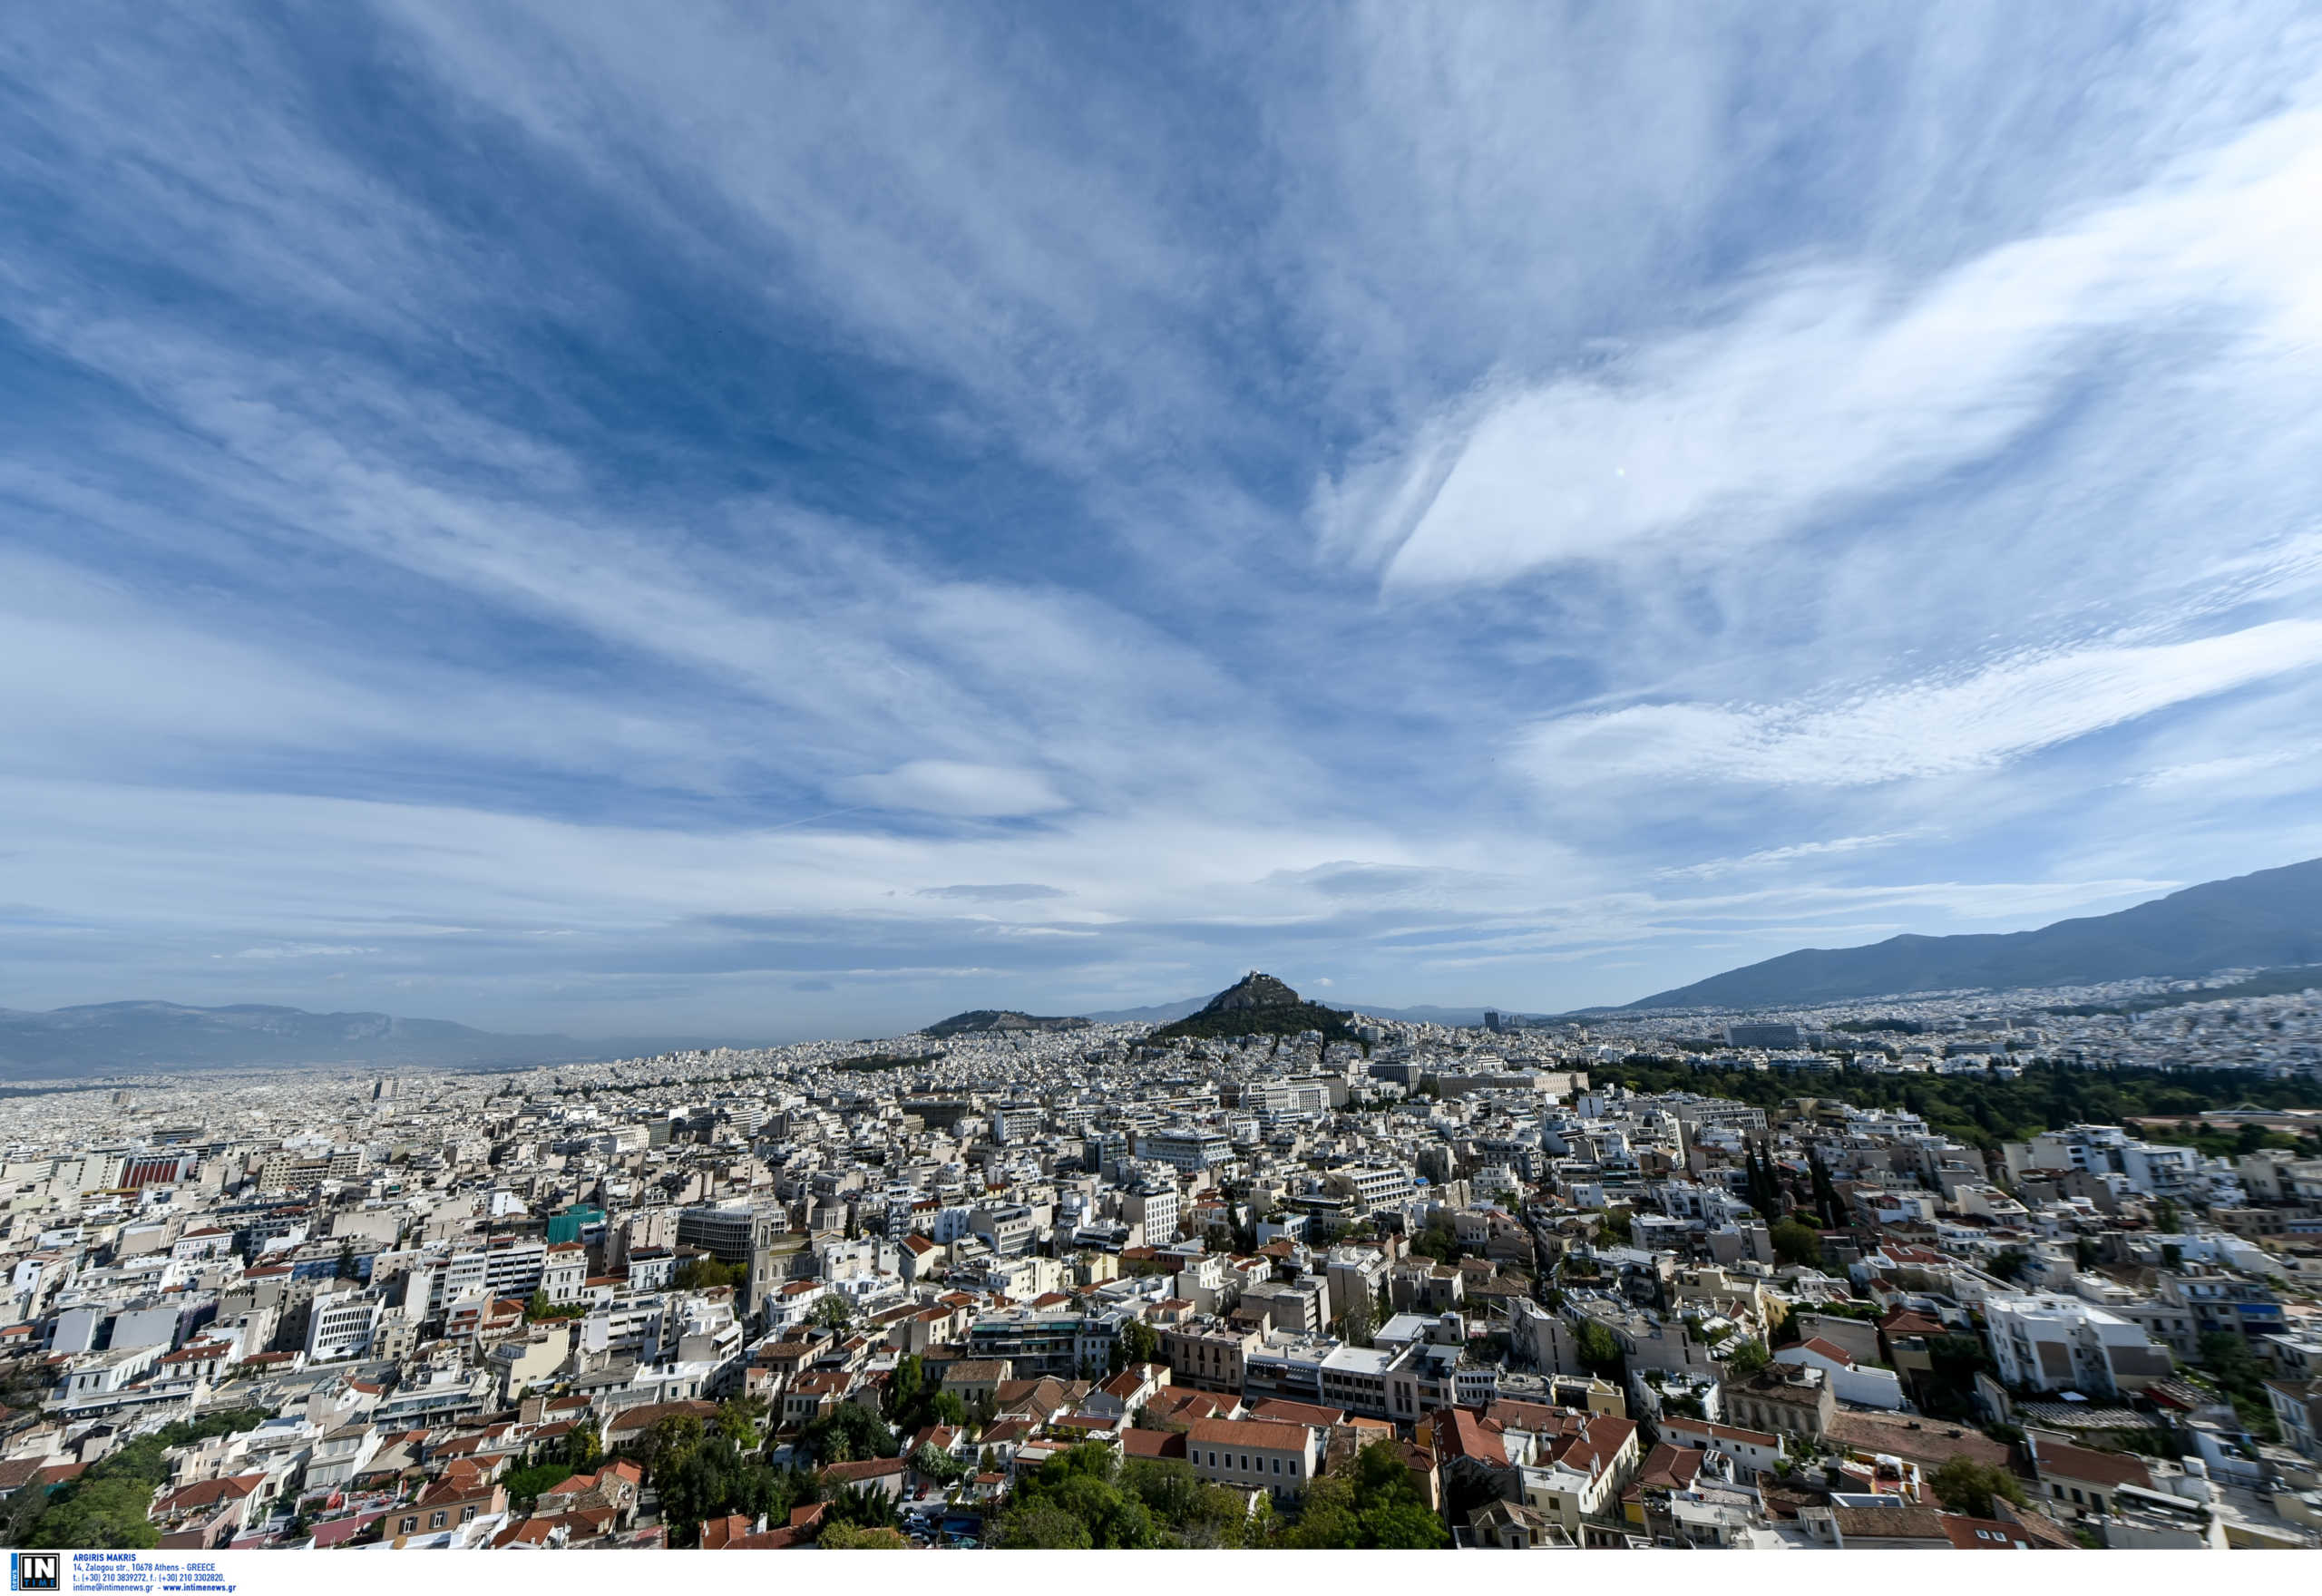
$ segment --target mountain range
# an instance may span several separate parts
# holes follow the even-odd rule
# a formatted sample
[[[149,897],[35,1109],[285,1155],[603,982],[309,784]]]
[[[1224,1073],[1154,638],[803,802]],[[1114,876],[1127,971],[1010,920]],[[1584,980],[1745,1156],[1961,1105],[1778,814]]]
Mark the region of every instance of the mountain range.
[[[362,1012],[318,1014],[290,1007],[254,1005],[201,1007],[151,1001],[125,1001],[39,1011],[0,1009],[0,1077],[19,1079],[203,1066],[342,1065],[438,1066],[526,1066],[630,1056],[718,1045],[714,1040],[680,1037],[613,1038],[587,1043],[566,1036],[497,1034],[447,1021]]]
[[[1938,937],[1903,934],[1863,948],[1801,949],[1635,1000],[1625,1009],[1781,1007],[1930,991],[2089,985],[2142,977],[2201,978],[2224,969],[2276,971],[2322,964],[2322,859],[2194,886],[2112,914],[2067,920],[2030,932]],[[0,1079],[28,1079],[211,1066],[330,1066],[470,1067],[515,1066],[639,1056],[697,1047],[764,1045],[748,1039],[660,1036],[580,1040],[567,1036],[498,1034],[447,1021],[361,1012],[322,1014],[260,1004],[203,1007],[153,1001],[126,1001],[35,1011],[0,1008]],[[1086,1022],[1177,1026],[1240,994],[1227,1007],[1256,1007],[1267,1022],[1332,1029],[1347,1011],[1393,1020],[1474,1027],[1483,1020],[1479,1008],[1310,1004],[1269,977],[1216,996],[1063,1018],[979,1009],[938,1024],[960,1032],[1072,1028]],[[1222,1024],[1246,1024],[1253,1016],[1213,1013],[1195,1029],[1215,1035]]]
[[[2267,969],[2322,963],[2322,859],[2190,887],[2112,914],[2068,920],[2024,932],[1936,937],[1903,934],[1867,947],[1801,949],[1636,1000],[1627,1009],[1706,1007],[1734,1009],[1793,1006],[1927,991],[2086,985],[2145,977],[2203,977],[2222,969]]]

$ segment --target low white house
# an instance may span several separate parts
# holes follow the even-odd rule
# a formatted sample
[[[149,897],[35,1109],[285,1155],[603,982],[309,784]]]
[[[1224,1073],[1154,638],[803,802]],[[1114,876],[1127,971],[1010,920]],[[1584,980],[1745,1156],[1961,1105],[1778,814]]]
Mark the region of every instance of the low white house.
[[[1848,1351],[1821,1338],[1812,1338],[1800,1344],[1776,1350],[1772,1355],[1775,1361],[1822,1369],[1833,1396],[1844,1403],[1896,1411],[1905,1406],[1901,1380],[1894,1371],[1857,1363]]]

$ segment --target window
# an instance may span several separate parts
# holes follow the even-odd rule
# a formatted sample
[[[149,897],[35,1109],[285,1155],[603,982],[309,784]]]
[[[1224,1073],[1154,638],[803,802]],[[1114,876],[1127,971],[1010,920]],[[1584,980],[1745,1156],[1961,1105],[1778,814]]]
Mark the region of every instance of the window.
[[[433,1529],[441,1528],[445,1524],[447,1514],[445,1510],[437,1510],[431,1514],[429,1527]]]

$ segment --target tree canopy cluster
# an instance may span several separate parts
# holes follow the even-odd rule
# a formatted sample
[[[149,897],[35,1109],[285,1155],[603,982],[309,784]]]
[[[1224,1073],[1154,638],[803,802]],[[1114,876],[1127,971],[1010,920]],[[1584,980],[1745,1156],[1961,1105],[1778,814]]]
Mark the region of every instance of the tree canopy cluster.
[[[964,1426],[970,1418],[966,1406],[956,1393],[946,1391],[927,1377],[923,1360],[915,1353],[900,1358],[885,1391],[886,1415],[894,1431],[907,1436],[932,1425]]]
[[[2322,1106],[2322,1086],[2309,1079],[2276,1079],[2256,1071],[2218,1069],[2089,1068],[2047,1060],[2027,1060],[2016,1079],[1995,1079],[1985,1075],[1927,1075],[1847,1071],[1841,1086],[1834,1077],[1775,1071],[1696,1069],[1689,1059],[1633,1055],[1621,1061],[1591,1068],[1595,1085],[1620,1085],[1639,1092],[1693,1091],[1771,1109],[1798,1095],[1831,1095],[1864,1109],[1899,1109],[1919,1114],[1935,1129],[1985,1151],[2077,1123],[2120,1124],[2137,1116],[2189,1116],[2244,1104],[2267,1108]]]
[[[1381,1441],[1368,1444],[1355,1457],[1351,1471],[1320,1477],[1310,1484],[1294,1520],[1276,1534],[1272,1543],[1289,1549],[1438,1549],[1449,1544],[1449,1537],[1439,1516],[1428,1504],[1391,1443]]]
[[[170,1476],[163,1455],[169,1448],[256,1427],[270,1416],[262,1409],[230,1409],[178,1422],[121,1445],[89,1466],[81,1475],[51,1490],[33,1483],[14,1493],[0,1508],[0,1532],[8,1544],[37,1548],[140,1550],[157,1546],[160,1533],[147,1516],[155,1492]]]
[[[1176,1460],[1119,1459],[1102,1445],[1086,1444],[1058,1454],[1020,1482],[1008,1512],[999,1520],[990,1541],[996,1547],[1020,1549],[1126,1549],[1234,1547],[1247,1544],[1251,1523],[1237,1494],[1201,1480],[1188,1465]]]
[[[2007,1469],[1961,1455],[1947,1460],[1932,1476],[1929,1483],[1944,1506],[1950,1511],[1985,1519],[1993,1518],[1995,1499],[2003,1499],[2018,1507],[2026,1505],[2026,1496],[2017,1477]]]
[[[2246,1338],[2233,1331],[2203,1332],[2197,1339],[2198,1364],[2229,1400],[2243,1426],[2259,1439],[2279,1442],[2281,1435],[2265,1385],[2268,1370],[2250,1349]]]

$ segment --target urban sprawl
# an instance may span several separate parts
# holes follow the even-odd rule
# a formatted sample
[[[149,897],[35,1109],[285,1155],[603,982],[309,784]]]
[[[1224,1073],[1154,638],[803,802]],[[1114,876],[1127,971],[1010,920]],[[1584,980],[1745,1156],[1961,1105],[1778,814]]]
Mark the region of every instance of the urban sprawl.
[[[2251,1549],[2322,1546],[2322,998],[2313,992],[2207,1002],[2170,984],[1888,999],[1771,1015],[1614,1014],[1459,1028],[1332,1014],[1256,976],[1187,1025],[1156,1027],[984,1014],[912,1036],[502,1072],[317,1070],[150,1075],[125,1084],[44,1083],[0,1102],[0,1530],[12,1545],[207,1549],[1095,1547]]]

